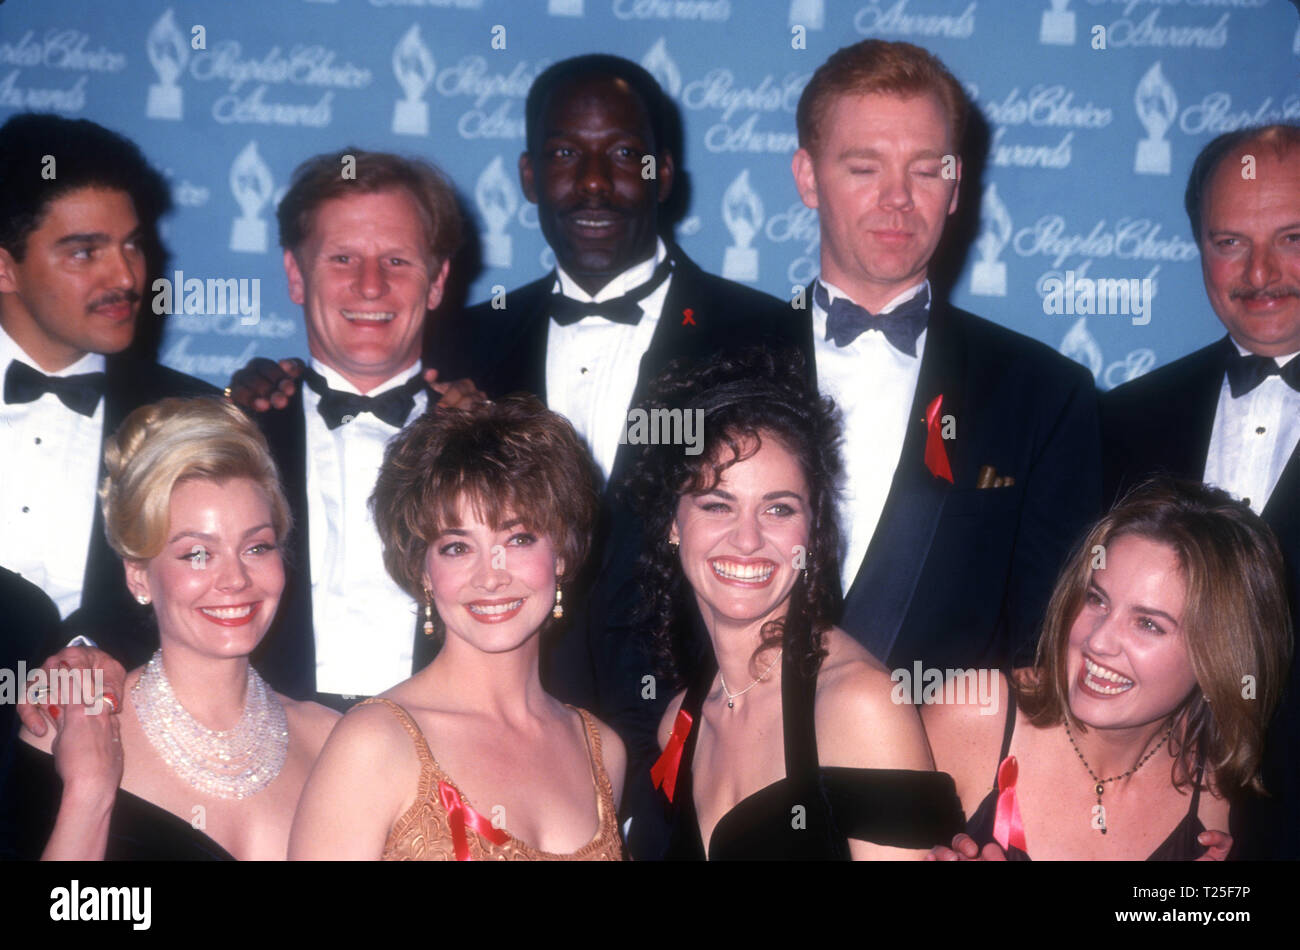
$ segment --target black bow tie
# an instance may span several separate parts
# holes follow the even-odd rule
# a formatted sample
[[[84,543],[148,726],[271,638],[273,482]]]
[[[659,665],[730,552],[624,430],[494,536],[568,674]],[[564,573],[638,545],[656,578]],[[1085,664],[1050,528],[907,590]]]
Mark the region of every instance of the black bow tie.
[[[1227,374],[1231,395],[1235,399],[1249,393],[1270,376],[1279,375],[1293,390],[1300,391],[1300,356],[1293,358],[1283,367],[1279,367],[1274,358],[1251,354],[1244,356],[1234,352],[1227,363]]]
[[[320,396],[318,409],[328,428],[333,430],[364,412],[368,412],[394,428],[403,428],[414,404],[414,397],[425,385],[422,375],[418,373],[401,386],[388,390],[377,396],[360,395],[330,388],[325,378],[311,367],[307,367],[303,374],[308,386]]]
[[[31,403],[47,393],[52,393],[70,410],[89,417],[94,415],[105,386],[105,372],[99,372],[66,376],[49,376],[19,360],[12,360],[7,368],[4,385],[4,401],[9,404]]]
[[[814,302],[827,313],[827,339],[833,341],[839,347],[847,346],[866,330],[875,329],[881,331],[891,345],[908,356],[916,357],[916,342],[927,323],[929,298],[928,287],[923,287],[919,293],[887,314],[875,315],[844,297],[838,297],[832,302],[824,285],[819,280],[814,290]]]
[[[633,325],[638,324],[643,314],[640,302],[660,286],[672,270],[672,258],[665,258],[647,281],[622,296],[598,303],[578,301],[559,292],[552,293],[550,301],[550,315],[560,326],[568,326],[588,316],[600,316],[612,322]]]

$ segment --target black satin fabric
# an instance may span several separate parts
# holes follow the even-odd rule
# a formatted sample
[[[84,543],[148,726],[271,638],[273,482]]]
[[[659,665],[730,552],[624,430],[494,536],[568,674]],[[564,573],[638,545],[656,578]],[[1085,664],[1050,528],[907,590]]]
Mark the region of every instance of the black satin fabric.
[[[62,791],[62,782],[57,774],[52,756],[22,742],[16,742],[14,767],[0,796],[0,858],[11,860],[38,860],[53,829]],[[111,818],[106,860],[117,861],[149,860],[160,861],[231,861],[236,859],[215,841],[183,819],[133,794],[119,789]]]
[[[1202,770],[1198,769],[1196,777],[1196,788],[1192,794],[1188,812],[1162,843],[1148,856],[1147,861],[1184,861],[1197,859],[1208,850],[1197,841],[1197,837],[1206,830],[1198,816],[1200,789]],[[995,770],[992,790],[980,803],[967,825],[966,833],[981,847],[994,840],[993,836],[998,792]],[[999,765],[1008,755],[1016,720],[1016,707],[1014,693],[1009,693],[1008,709],[1001,751],[998,758]],[[1013,846],[1004,850],[1008,861],[1028,861],[1033,860],[1027,853]]]
[[[802,675],[785,651],[782,663],[782,707],[786,777],[744,798],[718,821],[710,837],[707,860],[849,860],[849,837],[889,846],[919,849],[949,842],[965,823],[952,778],[945,773],[898,770],[821,767],[818,762],[814,713],[816,679]],[[670,816],[672,829],[668,860],[706,860],[694,803],[692,765],[702,704],[717,667],[711,655],[702,676],[684,697],[683,706],[695,723],[684,746]]]

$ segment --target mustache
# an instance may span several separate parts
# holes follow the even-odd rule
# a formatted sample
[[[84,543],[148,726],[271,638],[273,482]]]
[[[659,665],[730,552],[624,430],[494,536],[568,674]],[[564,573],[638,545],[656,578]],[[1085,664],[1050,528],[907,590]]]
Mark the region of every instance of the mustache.
[[[142,295],[132,290],[111,292],[93,301],[88,305],[88,309],[93,310],[101,307],[114,306],[122,303],[135,304],[142,300]]]
[[[1229,294],[1229,299],[1235,300],[1274,299],[1289,296],[1300,298],[1300,286],[1284,286],[1265,290],[1243,287],[1234,288]]]

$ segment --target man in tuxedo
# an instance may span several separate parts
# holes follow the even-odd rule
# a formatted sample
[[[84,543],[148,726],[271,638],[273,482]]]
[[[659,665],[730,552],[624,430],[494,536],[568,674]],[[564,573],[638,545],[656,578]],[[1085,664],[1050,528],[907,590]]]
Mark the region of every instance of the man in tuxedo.
[[[800,145],[791,165],[802,201],[820,213],[821,275],[809,289],[802,331],[813,354],[818,385],[844,411],[846,484],[840,511],[845,547],[840,563],[845,602],[841,626],[891,669],[1006,667],[1032,649],[1058,569],[1100,506],[1100,468],[1095,390],[1088,372],[1039,343],[934,298],[929,269],[947,219],[957,207],[967,103],[959,83],[935,57],[912,44],[869,40],[839,50],[814,73],[796,109]]]
[[[1211,306],[1228,332],[1222,339],[1106,394],[1101,402],[1109,501],[1152,473],[1165,472],[1214,484],[1245,502],[1270,525],[1279,541],[1288,570],[1293,616],[1300,616],[1300,410],[1300,126],[1289,124],[1239,130],[1220,136],[1205,146],[1193,166],[1184,198],[1193,234],[1200,247],[1204,282]],[[1263,778],[1273,798],[1233,810],[1234,856],[1300,858],[1300,684],[1294,663],[1282,705],[1269,732]]]
[[[305,384],[273,397],[285,409],[255,414],[278,464],[294,520],[286,587],[275,622],[253,659],[272,687],[297,699],[313,699],[344,710],[359,697],[374,695],[409,677],[433,657],[419,629],[418,605],[386,574],[380,540],[367,505],[387,443],[401,428],[438,400],[419,359],[427,314],[440,304],[451,258],[461,241],[461,216],[452,187],[431,165],[393,155],[351,149],[310,158],[299,167],[277,213],[291,300],[303,307],[311,362],[291,369]],[[241,391],[235,399],[247,406],[252,395]]]
[[[102,442],[133,409],[161,398],[215,392],[209,385],[127,353],[137,330],[150,250],[157,250],[155,224],[170,202],[168,187],[132,142],[89,121],[21,113],[0,126],[0,371],[4,376],[0,425],[0,564],[46,592],[62,618],[131,659],[142,662],[157,645],[142,609],[127,594],[121,560],[108,548],[96,495],[102,472]]]
[[[589,55],[558,62],[537,77],[526,100],[526,148],[518,162],[522,192],[537,206],[540,227],[558,262],[554,272],[467,311],[461,324],[475,380],[490,397],[522,389],[540,396],[550,408],[567,416],[590,447],[605,486],[597,537],[585,577],[570,580],[574,610],[565,634],[544,652],[544,683],[559,698],[590,708],[620,731],[629,751],[629,797],[649,789],[648,767],[658,753],[654,730],[670,693],[653,682],[653,664],[640,649],[631,624],[636,598],[636,562],[642,543],[638,521],[617,498],[616,487],[636,447],[619,443],[629,415],[650,382],[674,360],[700,361],[721,350],[758,342],[795,345],[789,304],[702,271],[678,246],[660,236],[667,222],[661,213],[679,177],[672,106],[655,80],[640,66],[615,56]]]

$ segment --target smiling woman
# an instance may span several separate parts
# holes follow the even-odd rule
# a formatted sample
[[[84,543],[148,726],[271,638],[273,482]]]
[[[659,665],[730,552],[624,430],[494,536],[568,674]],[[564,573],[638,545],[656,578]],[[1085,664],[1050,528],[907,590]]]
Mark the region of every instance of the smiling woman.
[[[317,704],[295,702],[272,692],[248,661],[273,619],[285,581],[280,549],[290,529],[288,508],[264,439],[239,410],[217,399],[167,399],[134,411],[107,442],[101,500],[109,544],[123,559],[128,587],[140,604],[152,604],[161,646],[147,665],[128,674],[120,713],[107,714],[88,696],[81,703],[51,696],[46,707],[58,731],[39,737],[24,731],[19,767],[9,781],[33,847],[25,850],[53,858],[205,858],[284,859],[294,809],[307,774],[337,715]]]
[[[597,507],[593,462],[570,424],[531,396],[518,395],[463,411],[426,413],[389,444],[371,502],[389,572],[398,585],[425,604],[425,632],[442,643],[437,657],[416,676],[348,712],[328,742],[303,795],[292,836],[290,857],[404,860],[620,859],[623,855],[615,817],[626,759],[620,739],[588,713],[561,703],[543,691],[539,674],[539,642],[565,614],[562,584],[582,568]]]
[[[1028,859],[1031,846],[1035,858],[1188,860],[1225,858],[1232,844],[1225,830],[1233,801],[1264,790],[1259,774],[1264,730],[1279,700],[1293,646],[1277,541],[1259,518],[1223,492],[1194,483],[1159,479],[1136,488],[1094,527],[1064,571],[1051,600],[1035,664],[1012,676],[1006,717],[985,717],[974,705],[932,705],[923,714],[937,764],[952,773],[971,819],[966,833],[934,853],[939,859]]]
[[[674,859],[821,859],[915,857],[963,823],[950,778],[935,773],[916,710],[891,701],[890,675],[862,646],[832,624],[838,605],[837,530],[834,499],[839,471],[839,420],[832,404],[809,386],[800,356],[756,350],[696,367],[673,366],[653,386],[647,408],[702,412],[703,452],[685,453],[682,446],[649,446],[634,468],[629,489],[646,524],[641,623],[670,679],[684,678],[687,689],[670,703],[659,732],[664,752],[652,775],[672,807],[673,827],[667,857]],[[695,609],[709,635],[703,662],[691,664],[701,646],[688,640]]]

